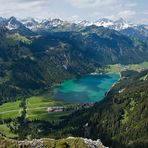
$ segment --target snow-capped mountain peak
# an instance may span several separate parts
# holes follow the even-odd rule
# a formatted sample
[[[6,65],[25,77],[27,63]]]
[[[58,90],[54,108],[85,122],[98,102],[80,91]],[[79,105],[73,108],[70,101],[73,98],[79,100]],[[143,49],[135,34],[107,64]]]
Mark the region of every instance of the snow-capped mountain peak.
[[[121,18],[117,20],[113,21],[115,20],[111,20],[106,18],[101,18],[103,19],[100,19],[96,21],[92,22],[88,21],[85,20],[78,23],[77,22],[78,25],[89,26],[94,25],[100,27],[101,26],[112,29],[119,30],[125,29],[130,27],[134,26],[134,25],[128,22]]]
[[[31,30],[42,29],[48,29],[54,27],[63,26],[69,24],[67,25],[71,25],[75,24],[75,25],[83,27],[88,26],[94,25],[99,27],[102,26],[107,28],[116,30],[118,31],[126,29],[132,27],[134,27],[139,26],[128,22],[121,18],[117,20],[111,20],[107,18],[103,18],[99,19],[96,21],[90,21],[86,20],[78,21],[64,21],[60,19],[56,18],[54,19],[50,19],[52,18],[39,20],[29,17],[31,18],[21,19],[16,19],[15,17],[11,17],[8,19],[7,19],[0,17],[0,25],[3,26],[4,26],[10,30],[17,29],[20,27],[25,27]]]
[[[5,24],[6,22],[6,28],[8,28],[10,30],[17,29],[22,26],[21,22],[19,21],[14,17],[11,17],[7,20],[6,20]]]
[[[50,27],[55,27],[59,25],[63,25],[64,21],[63,21],[59,19],[47,19],[49,20],[45,19],[40,23],[40,26],[47,28]]]
[[[87,21],[88,20],[84,20],[82,21],[74,22],[78,25],[85,26],[89,26],[93,25],[93,22]]]
[[[99,26],[107,27],[115,25],[113,24],[115,23],[111,20],[106,18],[101,18],[103,19],[99,19],[99,20],[94,22],[94,25]]]
[[[130,23],[121,18],[115,21],[114,22],[114,28],[113,29],[117,30],[121,30],[126,29],[133,26],[134,25]]]
[[[21,19],[20,22],[25,26],[30,29],[31,29],[35,28],[38,24],[38,20],[37,22],[34,18],[30,18],[30,17],[26,19]]]

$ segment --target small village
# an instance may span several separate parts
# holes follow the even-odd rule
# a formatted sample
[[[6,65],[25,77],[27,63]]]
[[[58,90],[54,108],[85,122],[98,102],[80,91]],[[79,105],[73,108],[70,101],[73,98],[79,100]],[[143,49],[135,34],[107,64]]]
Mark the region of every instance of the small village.
[[[79,104],[71,106],[60,106],[48,107],[47,110],[48,113],[57,112],[70,111],[74,111],[86,108],[92,107],[94,104],[95,103],[83,103]]]

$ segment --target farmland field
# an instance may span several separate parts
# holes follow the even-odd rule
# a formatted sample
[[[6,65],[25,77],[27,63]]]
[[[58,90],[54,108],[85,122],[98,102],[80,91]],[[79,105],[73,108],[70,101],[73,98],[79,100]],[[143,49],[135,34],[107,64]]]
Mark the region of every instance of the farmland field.
[[[10,129],[7,125],[8,124],[0,124],[0,133],[2,133],[2,134],[7,136],[9,138],[16,138],[17,136],[17,135],[11,132]]]
[[[51,99],[48,94],[44,94],[46,95],[34,96],[31,97],[26,99],[27,107],[27,113],[26,115],[28,120],[31,121],[36,119],[39,120],[54,121],[58,121],[62,119],[62,117],[67,115],[71,112],[62,111],[64,112],[56,112],[48,113],[47,110],[48,107],[59,106],[66,106],[71,104],[67,103]],[[7,136],[7,137],[12,138],[17,137],[15,136],[18,136],[11,132],[7,124],[3,124],[3,120],[14,119],[20,116],[21,114],[21,110],[22,110],[20,106],[21,101],[14,101],[16,102],[4,103],[4,104],[0,106],[0,122],[1,120],[0,127],[0,133]]]
[[[100,68],[97,69],[96,72],[111,73],[119,73],[123,70],[127,70],[142,71],[140,70],[148,68],[148,62],[142,62],[144,63],[136,64],[123,65],[119,64],[107,65],[106,67]]]
[[[55,120],[59,120],[60,117],[64,115],[65,115],[69,114],[66,112],[52,113],[48,113],[47,110],[48,107],[57,106],[64,106],[69,104],[61,101],[54,100],[49,98],[48,94],[45,95],[41,96],[34,96],[30,98],[27,99],[27,118],[30,120],[38,119],[41,120],[51,120],[49,121]]]
[[[6,103],[0,106],[0,119],[5,119],[9,118],[13,119],[19,116],[20,115],[20,111],[21,107],[20,109],[19,105],[21,101],[18,101],[14,102]]]
[[[57,112],[56,114],[51,112],[49,117],[49,112],[48,114],[47,109],[48,107],[57,106],[63,106],[68,105],[70,104],[60,101],[54,100],[49,98],[48,94],[45,95],[38,96],[34,96],[26,99],[27,105],[27,115],[28,119],[32,120],[33,119],[43,119],[48,120],[48,117],[51,121],[51,116],[54,120],[55,119],[57,118],[52,116],[56,116],[58,117],[62,115],[62,113],[58,113],[60,114],[59,116]],[[6,119],[10,118],[13,119],[19,116],[20,115],[21,107],[20,109],[19,105],[21,101],[18,101],[14,102],[6,103],[0,106],[0,119]],[[63,114],[65,115],[66,113],[64,112]],[[54,115],[50,115],[52,114],[54,114]]]

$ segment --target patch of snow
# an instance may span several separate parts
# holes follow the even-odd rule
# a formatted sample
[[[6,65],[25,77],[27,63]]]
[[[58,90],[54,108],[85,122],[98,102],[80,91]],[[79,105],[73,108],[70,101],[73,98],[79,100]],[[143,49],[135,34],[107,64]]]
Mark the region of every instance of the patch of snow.
[[[6,27],[7,29],[12,30],[19,28],[18,27],[18,25],[16,24],[11,24],[11,22],[8,22],[8,25]]]

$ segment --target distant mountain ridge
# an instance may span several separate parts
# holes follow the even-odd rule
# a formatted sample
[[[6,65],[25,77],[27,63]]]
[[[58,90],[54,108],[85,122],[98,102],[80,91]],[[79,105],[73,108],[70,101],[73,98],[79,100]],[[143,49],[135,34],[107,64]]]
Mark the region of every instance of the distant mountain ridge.
[[[76,31],[82,28],[94,25],[98,27],[103,27],[115,30],[120,32],[124,34],[125,35],[140,39],[141,40],[147,41],[148,39],[148,25],[144,24],[137,24],[131,23],[121,18],[117,20],[111,20],[106,18],[102,18],[95,21],[89,21],[85,20],[79,21],[67,21],[59,19],[43,19],[39,20],[34,18],[18,19],[14,17],[6,18],[0,17],[0,26],[5,26],[7,29],[12,30],[20,30],[17,32],[28,32],[26,33],[30,35],[31,33],[33,36],[33,32],[40,31],[49,31],[55,29],[55,30],[66,31]]]
[[[15,29],[21,25],[23,25],[28,28],[30,29],[35,28],[45,27],[52,26],[64,25],[68,23],[69,24],[74,24],[82,26],[89,26],[94,25],[99,27],[101,26],[116,30],[124,30],[124,29],[136,27],[145,25],[145,29],[148,29],[148,25],[140,24],[142,25],[135,24],[127,21],[122,18],[121,18],[117,20],[112,20],[105,18],[101,18],[95,21],[89,21],[85,20],[79,21],[67,21],[56,18],[54,19],[40,19],[40,20],[33,18],[30,17],[25,19],[18,19],[12,16],[13,17],[7,18],[0,17],[0,25],[7,25],[6,27],[11,30],[11,29]]]
[[[137,26],[137,25],[130,23],[121,18],[117,20],[113,21],[115,20],[111,20],[106,18],[100,18],[102,19],[98,19],[97,21],[90,22],[92,21],[81,21],[77,23],[81,25],[88,26],[95,25],[99,27],[101,26],[116,30],[121,30],[131,27]]]

